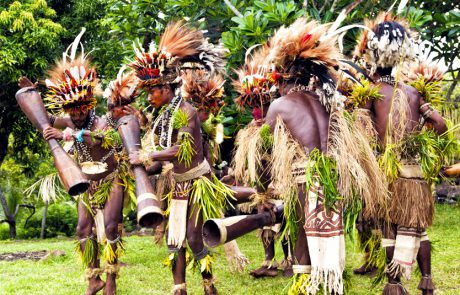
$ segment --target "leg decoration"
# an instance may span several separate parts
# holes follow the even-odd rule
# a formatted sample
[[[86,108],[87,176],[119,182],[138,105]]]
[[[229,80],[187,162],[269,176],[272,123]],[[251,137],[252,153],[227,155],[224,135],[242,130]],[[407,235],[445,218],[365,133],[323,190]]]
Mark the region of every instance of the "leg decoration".
[[[202,251],[200,253],[194,254],[194,262],[192,267],[195,269],[199,267],[201,273],[212,274],[212,265],[214,261],[212,254],[210,254],[208,250],[205,246]]]
[[[310,282],[311,265],[294,265],[292,266],[294,274],[294,275],[291,282],[291,286],[289,287],[288,294],[289,295],[307,294],[307,288]]]
[[[183,284],[177,284],[173,286],[172,290],[172,294],[186,294],[186,283],[181,283]]]
[[[283,269],[285,276],[290,276],[289,273],[290,272],[292,271],[293,263],[292,257],[289,256],[281,261],[280,266]],[[292,273],[291,274],[292,276]]]
[[[207,295],[216,295],[218,294],[217,290],[214,285],[216,281],[214,278],[210,278],[212,279],[203,279],[203,282],[202,282],[204,290],[204,294]]]
[[[391,283],[387,283],[386,286],[385,286],[382,294],[385,295],[407,295],[409,294],[402,284],[399,282],[389,282]]]
[[[403,295],[408,294],[407,291],[401,283],[400,281],[401,273],[393,269],[389,273],[388,268],[393,263],[390,263],[385,271],[388,276],[389,281],[385,286],[383,291],[383,295]],[[395,251],[396,240],[392,239],[382,239],[382,248],[386,249],[387,258],[393,261],[394,255],[388,254]],[[374,282],[374,286],[378,279],[378,278]],[[395,268],[394,263],[392,268]]]
[[[394,254],[390,262],[387,267],[387,273],[393,278],[400,277],[402,274],[406,279],[410,279],[412,269],[415,263],[420,244],[420,240],[421,234],[417,229],[412,228],[398,227],[397,234],[395,244]]]
[[[224,249],[227,260],[229,264],[230,271],[233,272],[243,272],[245,268],[249,263],[249,261],[247,257],[241,252],[236,241],[232,240],[224,245]]]
[[[96,278],[97,278],[103,274],[104,272],[104,270],[100,268],[86,268],[84,272],[85,278],[86,280],[90,280]]]
[[[423,294],[433,294],[433,292],[435,288],[435,286],[432,280],[431,275],[425,275],[427,276],[422,276],[422,277],[418,286],[418,290],[422,290]]]
[[[96,240],[94,236],[92,235],[85,238],[76,241],[76,245],[75,250],[79,255],[81,259],[82,263],[84,267],[87,267],[93,264],[97,261],[99,255],[98,250],[98,245]],[[82,243],[84,243],[84,245],[82,248]]]
[[[117,259],[123,255],[125,250],[125,248],[123,240],[122,240],[120,235],[118,235],[116,239],[112,240],[106,239],[106,244],[104,250],[103,255],[106,261],[111,264],[116,263]],[[113,249],[115,246],[115,250]]]
[[[119,276],[119,272],[120,268],[119,264],[113,264],[108,263],[105,267],[105,271],[107,275],[114,275],[118,280]]]
[[[423,295],[430,295],[434,293],[435,286],[431,278],[431,244],[426,233],[427,232],[422,232],[421,237],[420,247],[417,256],[417,260],[422,276],[421,280],[418,286],[418,289],[421,290]]]
[[[163,261],[163,266],[168,267],[172,269],[173,266],[179,254],[179,251],[172,251]],[[186,265],[189,265],[191,262],[191,257],[188,251],[186,251],[185,256],[186,261]]]

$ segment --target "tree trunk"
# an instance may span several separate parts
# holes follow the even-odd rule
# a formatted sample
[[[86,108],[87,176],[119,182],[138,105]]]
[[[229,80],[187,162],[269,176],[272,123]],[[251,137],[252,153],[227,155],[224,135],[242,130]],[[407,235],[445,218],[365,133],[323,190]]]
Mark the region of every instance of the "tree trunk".
[[[41,231],[40,238],[43,239],[45,238],[46,222],[48,206],[49,205],[48,202],[45,202],[44,210],[43,215],[41,226]]]
[[[9,225],[10,235],[12,239],[16,239],[16,222],[14,218],[9,218],[7,222],[8,222]]]
[[[9,209],[8,206],[5,195],[4,195],[2,191],[0,189],[0,201],[3,211],[4,211],[5,219],[3,222],[7,222],[9,226],[10,231],[10,235],[12,239],[15,239],[16,237],[16,229],[15,214],[12,214]]]

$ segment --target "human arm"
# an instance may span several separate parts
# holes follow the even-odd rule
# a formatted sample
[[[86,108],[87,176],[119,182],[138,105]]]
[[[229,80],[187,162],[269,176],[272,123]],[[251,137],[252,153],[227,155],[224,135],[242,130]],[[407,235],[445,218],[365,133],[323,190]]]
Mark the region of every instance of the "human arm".
[[[442,134],[446,132],[448,128],[445,121],[439,113],[432,107],[430,103],[426,103],[423,99],[420,99],[420,105],[419,110],[420,114],[423,118],[425,120],[425,124],[429,124],[432,128],[437,134]]]
[[[175,122],[173,128],[179,131],[178,132],[177,141],[175,145],[160,151],[155,151],[145,154],[142,157],[140,152],[134,152],[129,155],[129,160],[131,165],[140,165],[143,163],[155,160],[156,161],[173,161],[177,159],[180,162],[190,163],[191,158],[196,152],[196,147],[194,143],[193,132],[196,128],[200,128],[197,118],[197,113],[190,105],[190,108],[185,108],[180,110],[185,116],[181,117],[185,120],[180,124],[176,124],[178,120],[175,114]]]
[[[147,125],[148,121],[146,116],[139,110],[130,105],[125,105],[123,108],[124,113],[128,115],[133,115],[138,119],[139,123],[142,127],[145,127]]]

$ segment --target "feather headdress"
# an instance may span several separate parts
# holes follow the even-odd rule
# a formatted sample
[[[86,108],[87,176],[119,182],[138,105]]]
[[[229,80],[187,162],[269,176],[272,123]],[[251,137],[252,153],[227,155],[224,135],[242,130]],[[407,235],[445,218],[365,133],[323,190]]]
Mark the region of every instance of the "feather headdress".
[[[46,86],[49,90],[45,97],[46,107],[56,113],[70,113],[89,110],[95,107],[97,102],[94,96],[98,89],[98,82],[95,69],[91,67],[85,54],[83,46],[80,42],[80,40],[85,31],[84,27],[79,34],[63,54],[62,60],[58,62],[55,67],[48,72],[49,79],[45,79]],[[81,52],[80,57],[76,57],[77,48],[81,45]]]
[[[442,106],[445,102],[445,98],[442,94],[442,82],[445,71],[438,66],[434,64],[430,64],[425,61],[421,61],[419,64],[413,65],[409,68],[407,75],[403,75],[402,79],[406,83],[412,86],[417,89],[417,90],[426,102],[431,103],[435,107]]]
[[[181,89],[183,98],[191,102],[196,109],[200,110],[204,110],[216,116],[224,103],[223,97],[224,93],[224,85],[225,81],[221,76],[216,74],[209,76],[208,72],[204,70],[197,70],[195,71],[188,71],[182,75],[183,83]]]
[[[254,53],[250,53],[254,48],[247,49],[245,64],[241,69],[236,70],[239,79],[233,81],[233,86],[240,95],[234,100],[239,108],[249,107],[252,108],[259,108],[268,103],[278,96],[278,84],[282,75],[275,71],[271,71],[266,65],[266,59],[269,52],[269,48],[266,44],[257,49]]]
[[[364,25],[371,30],[364,30],[359,37],[354,52],[354,57],[361,59],[365,67],[369,69],[372,75],[377,67],[386,68],[390,68],[415,57],[417,47],[416,43],[417,35],[415,32],[410,30],[407,20],[393,15],[389,12],[380,12],[374,20],[364,19]]]
[[[225,72],[225,64],[226,66],[225,55],[227,54],[228,50],[221,44],[216,45],[203,38],[201,46],[198,49],[198,55],[193,55],[183,59],[183,63],[180,65],[181,73],[186,72],[190,70],[194,71],[197,70],[203,70],[207,72],[209,76],[216,74],[223,75]],[[202,79],[206,78],[203,75]]]
[[[126,66],[123,66],[119,71],[116,79],[110,82],[103,94],[103,98],[107,99],[108,104],[116,106],[121,106],[129,104],[133,102],[136,98],[138,94],[137,91],[138,79],[133,72],[129,72],[126,74],[123,72],[126,70]]]
[[[436,65],[431,65],[423,62],[413,66],[409,69],[408,80],[410,81],[414,81],[418,80],[422,78],[426,81],[424,82],[429,82],[442,81],[445,71]]]
[[[329,24],[320,24],[315,21],[309,21],[305,18],[300,18],[288,27],[281,27],[268,42],[270,47],[268,55],[266,59],[266,66],[282,74],[284,80],[303,86],[303,89],[316,93],[319,97],[320,101],[328,112],[332,111],[343,106],[345,98],[336,91],[336,86],[335,77],[337,77],[336,69],[339,69],[340,63],[342,56],[339,50],[337,38],[338,32],[335,27],[332,31]]]
[[[336,66],[340,58],[342,57],[337,45],[337,36],[334,34],[328,34],[329,29],[329,25],[325,24],[320,24],[315,21],[308,22],[306,18],[300,18],[288,27],[280,27],[269,41],[270,47],[270,52],[267,58],[267,62],[273,64],[281,72],[288,73],[293,63],[299,60],[310,60],[318,64],[322,64],[329,67]]]
[[[147,52],[143,48],[141,44],[134,44],[135,58],[130,64],[140,81],[139,87],[143,87],[176,83],[180,82],[179,73],[179,66],[187,59],[191,59],[198,56],[200,52],[199,50],[203,43],[204,39],[202,32],[195,28],[189,27],[180,21],[168,24],[160,40],[158,49],[155,43],[151,43]]]

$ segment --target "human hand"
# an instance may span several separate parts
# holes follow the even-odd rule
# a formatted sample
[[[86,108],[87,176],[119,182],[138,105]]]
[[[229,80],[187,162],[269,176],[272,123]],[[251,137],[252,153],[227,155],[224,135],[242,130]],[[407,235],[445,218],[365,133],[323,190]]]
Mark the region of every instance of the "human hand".
[[[63,132],[55,128],[51,127],[47,127],[47,128],[43,130],[43,135],[45,139],[47,141],[51,139],[61,140],[65,137],[64,136]]]
[[[143,164],[141,160],[140,154],[139,151],[134,151],[136,152],[133,152],[128,155],[129,163],[134,166],[138,166]]]
[[[123,110],[126,115],[132,115],[136,116],[141,126],[145,126],[146,122],[147,124],[147,119],[143,113],[137,109],[130,105],[127,105],[123,107]]]
[[[263,213],[267,211],[272,213],[275,212],[275,208],[276,208],[274,204],[268,202],[264,202],[257,205],[257,210],[259,214]]]

